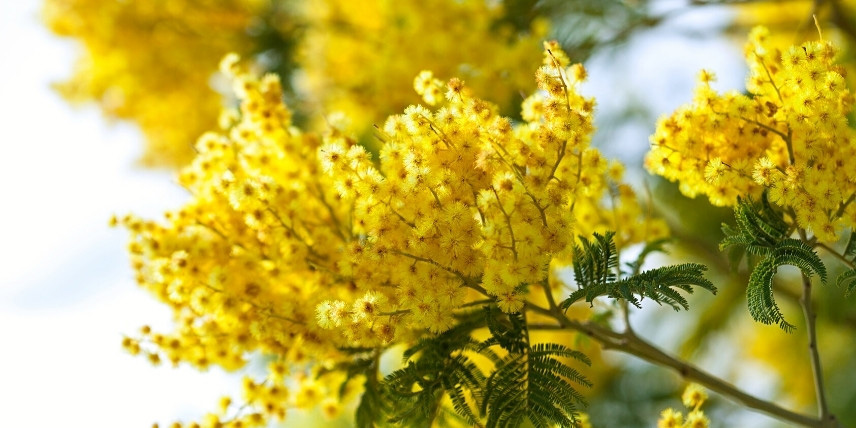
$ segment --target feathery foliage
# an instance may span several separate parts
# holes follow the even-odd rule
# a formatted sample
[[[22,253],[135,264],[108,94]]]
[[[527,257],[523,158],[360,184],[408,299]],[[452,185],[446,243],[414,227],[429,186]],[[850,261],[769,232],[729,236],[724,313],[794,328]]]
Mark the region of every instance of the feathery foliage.
[[[589,360],[584,354],[557,343],[530,344],[527,325],[523,314],[505,314],[492,305],[481,310],[465,314],[457,326],[439,335],[422,338],[404,353],[405,366],[389,375],[376,386],[366,380],[366,395],[357,410],[358,427],[373,427],[382,421],[405,426],[428,426],[438,417],[443,399],[448,396],[457,415],[471,426],[501,427],[522,425],[527,420],[537,427],[569,426],[577,420],[577,408],[586,401],[572,384],[591,386],[590,382],[578,371],[565,363],[562,359],[571,359],[590,364]],[[487,378],[471,358],[477,352],[493,363],[493,369]],[[476,342],[471,332],[486,325],[492,335],[483,342]],[[501,348],[502,357],[494,348]],[[382,412],[386,415],[381,419],[377,415]],[[365,415],[361,417],[361,409],[365,409]]]
[[[487,415],[486,428],[523,426],[527,420],[535,427],[572,426],[577,420],[577,405],[585,405],[585,399],[574,387],[572,383],[591,387],[591,383],[578,371],[557,358],[568,358],[590,365],[590,360],[582,353],[555,343],[531,344],[524,315],[520,314],[500,315],[503,319],[489,315],[488,320],[492,337],[483,343],[483,347],[499,345],[509,354],[497,360],[495,370],[487,379],[484,396],[481,405],[481,411]],[[499,312],[489,309],[488,314]]]
[[[765,192],[759,204],[755,204],[751,199],[747,200],[740,198],[734,209],[736,229],[726,224],[722,224],[722,230],[725,236],[719,245],[722,250],[731,247],[738,247],[745,250],[750,255],[766,255],[781,241],[788,236],[788,227],[781,215],[771,207]]]
[[[856,288],[856,269],[848,269],[841,273],[836,280],[836,285],[839,287],[846,287],[845,295],[849,296]],[[843,257],[851,262],[856,261],[856,230],[851,230],[850,236],[843,252]]]
[[[795,266],[809,279],[816,273],[825,284],[827,277],[826,267],[814,250],[803,241],[788,237],[788,228],[782,216],[772,208],[764,194],[760,203],[756,204],[749,200],[740,200],[734,209],[737,229],[724,224],[723,231],[726,235],[720,245],[721,248],[736,246],[744,249],[749,254],[763,257],[752,270],[747,289],[747,298],[750,315],[757,321],[766,324],[778,324],[780,328],[788,332],[794,331],[795,326],[786,321],[774,299],[773,290],[773,279],[779,266],[790,265]]]
[[[660,304],[667,304],[676,310],[688,308],[688,302],[677,290],[693,293],[693,286],[701,287],[715,293],[716,287],[702,275],[707,267],[699,264],[691,263],[662,267],[638,273],[645,256],[651,252],[661,250],[662,242],[644,250],[636,262],[629,264],[634,273],[624,278],[619,278],[617,251],[613,239],[613,232],[604,235],[594,234],[594,239],[590,241],[580,236],[580,244],[573,248],[575,279],[579,288],[560,304],[561,308],[566,310],[574,303],[582,299],[591,303],[596,297],[605,296],[616,299],[623,299],[638,307],[641,307],[641,299],[647,297]]]
[[[856,289],[856,269],[850,269],[841,273],[838,277],[835,284],[839,287],[845,286],[846,288],[845,294],[848,296],[853,293],[854,289]]]
[[[387,376],[383,382],[385,396],[391,403],[392,413],[387,421],[405,426],[429,426],[436,417],[445,394],[449,394],[456,412],[472,425],[480,425],[477,413],[468,400],[468,396],[478,402],[483,394],[486,377],[464,351],[478,351],[478,343],[470,337],[473,330],[482,326],[484,321],[482,311],[476,311],[466,315],[455,327],[439,335],[422,338],[413,346],[404,352],[403,358],[406,365]]]

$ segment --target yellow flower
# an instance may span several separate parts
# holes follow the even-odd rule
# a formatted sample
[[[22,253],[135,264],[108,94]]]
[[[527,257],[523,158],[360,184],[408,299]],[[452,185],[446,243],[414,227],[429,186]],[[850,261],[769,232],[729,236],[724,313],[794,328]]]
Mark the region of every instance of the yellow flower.
[[[520,294],[512,292],[508,292],[501,295],[497,298],[497,303],[499,307],[503,312],[510,313],[514,313],[518,312],[523,308],[525,300]]]
[[[657,425],[658,428],[681,428],[683,424],[683,416],[681,413],[669,408],[661,412]]]
[[[691,410],[687,416],[686,424],[685,422],[684,427],[687,428],[708,428],[710,425],[710,421],[704,414],[701,410]]]
[[[402,0],[387,2],[377,1],[322,0],[307,3],[301,15],[306,24],[304,38],[301,42],[299,61],[306,71],[305,78],[298,82],[303,94],[325,111],[342,111],[353,120],[358,136],[371,131],[372,124],[380,124],[385,116],[401,110],[420,99],[417,94],[429,105],[441,103],[446,89],[434,76],[457,76],[456,84],[449,88],[450,95],[456,96],[463,89],[462,80],[476,93],[487,96],[507,113],[512,111],[514,102],[520,92],[529,92],[534,88],[529,67],[538,61],[538,46],[546,34],[545,20],[538,18],[529,26],[515,28],[505,23],[502,4],[475,0]],[[423,68],[430,63],[433,74],[424,74]]]
[[[707,400],[708,396],[705,390],[700,385],[692,383],[687,386],[682,395],[682,403],[688,408],[693,409],[697,409]]]
[[[679,108],[670,116],[661,119],[651,140],[652,146],[645,163],[649,171],[680,183],[680,190],[689,197],[704,193],[714,205],[724,206],[733,205],[739,197],[755,197],[767,189],[772,202],[796,214],[795,226],[811,230],[820,241],[833,242],[837,239],[836,228],[856,226],[851,220],[840,216],[847,200],[856,192],[856,181],[840,167],[853,163],[856,152],[856,131],[845,125],[852,109],[851,99],[835,62],[837,48],[828,41],[809,42],[783,50],[773,45],[767,29],[759,26],[751,31],[745,52],[750,71],[747,87],[751,97],[735,92],[718,94],[710,88],[711,74],[702,71],[692,104]]]
[[[186,0],[154,0],[142,2],[123,2],[96,0],[46,0],[43,13],[46,24],[57,34],[78,40],[84,48],[71,77],[57,86],[62,95],[73,102],[96,102],[107,117],[125,119],[135,122],[145,134],[147,145],[143,160],[146,164],[177,166],[184,165],[193,158],[193,141],[205,131],[216,127],[222,97],[208,85],[222,56],[232,51],[247,54],[260,50],[262,41],[251,34],[274,34],[288,27],[258,31],[259,17],[277,15],[270,3],[251,0],[228,0],[213,2],[194,2]]]

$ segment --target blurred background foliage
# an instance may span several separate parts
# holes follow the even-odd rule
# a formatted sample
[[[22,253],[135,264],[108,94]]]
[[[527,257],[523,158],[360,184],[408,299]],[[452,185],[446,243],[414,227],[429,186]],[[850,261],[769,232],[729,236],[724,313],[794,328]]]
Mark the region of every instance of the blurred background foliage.
[[[555,37],[575,62],[606,62],[629,53],[634,40],[665,27],[677,37],[732,39],[737,53],[750,27],[765,24],[784,46],[819,37],[812,16],[816,16],[824,37],[838,42],[851,86],[856,80],[856,0],[772,1],[541,0],[471,1],[450,0],[357,2],[345,0],[160,0],[138,1],[92,0],[44,0],[43,17],[54,33],[80,41],[81,53],[69,78],[56,86],[71,103],[96,103],[108,118],[135,122],[148,140],[141,162],[148,166],[176,168],[187,163],[193,156],[193,142],[202,132],[215,127],[221,106],[230,104],[216,66],[223,55],[233,51],[254,60],[258,69],[279,73],[286,85],[286,97],[299,125],[320,131],[335,112],[342,112],[366,146],[374,145],[371,125],[419,100],[412,90],[413,75],[429,68],[441,79],[459,75],[480,96],[497,103],[505,115],[516,117],[519,103],[532,89],[532,67],[539,62],[541,40]],[[712,208],[705,198],[686,199],[673,183],[641,174],[640,156],[660,112],[647,101],[646,88],[624,88],[622,101],[598,109],[598,126],[602,131],[594,142],[608,153],[625,153],[623,159],[638,179],[635,188],[648,196],[649,209],[668,221],[674,238],[670,258],[706,263],[720,292],[715,298],[699,295],[689,316],[650,306],[633,318],[639,332],[665,348],[747,388],[809,413],[813,409],[814,395],[802,324],[794,335],[752,322],[745,309],[746,263],[719,251],[720,223],[733,221],[730,209]],[[574,338],[596,359],[590,413],[596,427],[650,427],[661,409],[678,405],[682,382],[678,375],[629,358],[595,352],[596,345]],[[852,300],[838,298],[839,293],[822,290],[816,294],[820,342],[831,408],[846,425],[856,425],[856,385],[851,374],[856,373],[856,310]],[[788,319],[798,320],[799,279],[795,272],[784,270],[777,277],[776,287]],[[700,29],[669,27],[684,15],[709,9],[726,10],[731,20]],[[705,410],[718,427],[742,423],[739,407],[715,395]],[[289,423],[317,425],[316,415],[306,415]],[[768,418],[756,419],[761,425],[778,426]],[[349,415],[329,424],[349,425]],[[838,264],[829,260],[832,278]],[[674,95],[689,102],[691,93]],[[616,77],[635,71],[617,70]]]

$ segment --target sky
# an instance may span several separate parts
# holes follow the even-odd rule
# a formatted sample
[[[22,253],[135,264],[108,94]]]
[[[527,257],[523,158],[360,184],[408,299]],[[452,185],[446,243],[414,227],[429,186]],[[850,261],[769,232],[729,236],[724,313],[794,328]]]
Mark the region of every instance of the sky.
[[[134,334],[143,324],[169,329],[171,312],[136,286],[125,250],[126,232],[106,226],[111,214],[137,213],[151,218],[188,198],[169,173],[142,170],[134,164],[142,146],[140,134],[128,124],[108,124],[93,107],[76,109],[63,102],[48,85],[68,75],[75,56],[75,45],[52,36],[39,22],[39,1],[0,0],[0,82],[0,145],[0,294],[0,406],[3,410],[2,425],[10,427],[86,426],[91,427],[150,427],[153,421],[169,422],[179,417],[192,418],[214,408],[220,395],[237,385],[237,379],[214,370],[204,374],[190,368],[152,367],[144,358],[130,356],[121,349],[122,334]]]
[[[122,334],[133,334],[144,324],[169,331],[170,311],[136,286],[125,250],[126,233],[106,226],[111,215],[133,212],[150,219],[188,199],[169,172],[143,170],[135,164],[142,146],[141,136],[130,124],[106,122],[94,107],[73,108],[50,89],[50,83],[69,75],[76,54],[74,43],[54,37],[39,23],[39,0],[0,0],[0,146],[0,357],[0,405],[4,427],[86,426],[91,427],[147,427],[156,421],[165,424],[177,419],[194,419],[215,407],[220,394],[238,390],[239,378],[215,369],[202,373],[190,368],[153,367],[143,358],[130,356],[121,349]],[[615,109],[631,97],[642,97],[658,111],[666,112],[689,100],[696,70],[715,63],[714,71],[722,77],[716,87],[733,88],[742,86],[740,48],[726,41],[686,41],[655,31],[637,39],[628,56],[596,58],[588,66],[592,81],[584,87],[588,94],[597,96],[600,111]],[[600,140],[605,152],[639,159],[646,147],[651,124],[606,130],[609,141]],[[681,24],[695,28],[710,17],[686,17]]]

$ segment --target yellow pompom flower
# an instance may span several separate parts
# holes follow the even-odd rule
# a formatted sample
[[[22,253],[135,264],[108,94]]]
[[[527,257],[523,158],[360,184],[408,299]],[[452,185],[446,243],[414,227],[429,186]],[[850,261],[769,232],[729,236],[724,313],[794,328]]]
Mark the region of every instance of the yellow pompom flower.
[[[306,71],[298,84],[305,96],[322,111],[342,111],[353,120],[354,130],[359,136],[370,131],[373,124],[382,125],[383,118],[419,101],[417,94],[429,105],[436,105],[444,96],[446,87],[420,71],[429,65],[435,76],[456,76],[476,93],[486,96],[506,113],[512,112],[521,92],[528,93],[534,88],[529,67],[538,60],[538,46],[547,33],[546,19],[537,18],[526,28],[516,28],[502,21],[505,13],[502,2],[487,2],[479,0],[419,0],[373,1],[324,0],[305,3],[303,15],[306,27],[299,61]],[[418,73],[415,95],[410,84]],[[453,94],[462,87],[456,85],[447,89]]]
[[[670,116],[661,119],[651,140],[652,148],[646,158],[646,166],[651,172],[680,183],[680,189],[687,196],[706,195],[715,206],[733,206],[739,197],[757,197],[764,189],[769,192],[770,200],[791,214],[795,226],[811,231],[822,242],[834,242],[841,228],[856,226],[856,221],[846,213],[856,191],[856,135],[847,123],[847,116],[852,113],[853,99],[835,62],[838,49],[828,41],[809,42],[784,49],[773,45],[765,28],[757,27],[751,33],[744,52],[751,72],[747,82],[748,97],[734,91],[719,95],[710,86],[713,76],[703,71],[692,104],[681,107]]]
[[[261,32],[259,17],[266,16],[272,22],[278,11],[268,2],[253,0],[198,1],[180,0],[114,1],[96,0],[45,0],[43,12],[45,22],[56,34],[78,40],[85,51],[78,59],[72,77],[57,86],[62,95],[73,102],[96,102],[107,117],[134,121],[145,134],[147,146],[143,160],[145,164],[177,166],[184,165],[194,156],[193,143],[200,134],[215,127],[222,102],[221,96],[208,85],[221,57],[231,51],[248,54],[258,50],[260,41],[250,35]]]
[[[660,417],[657,423],[657,428],[681,428],[683,425],[683,416],[681,412],[678,412],[670,408],[668,408],[661,412]]]
[[[704,414],[701,410],[693,410],[688,413],[686,421],[682,428],[709,428],[710,424],[710,421]]]
[[[698,409],[708,398],[707,392],[699,385],[694,383],[692,383],[687,386],[682,395],[682,401],[685,406],[690,409]]]

